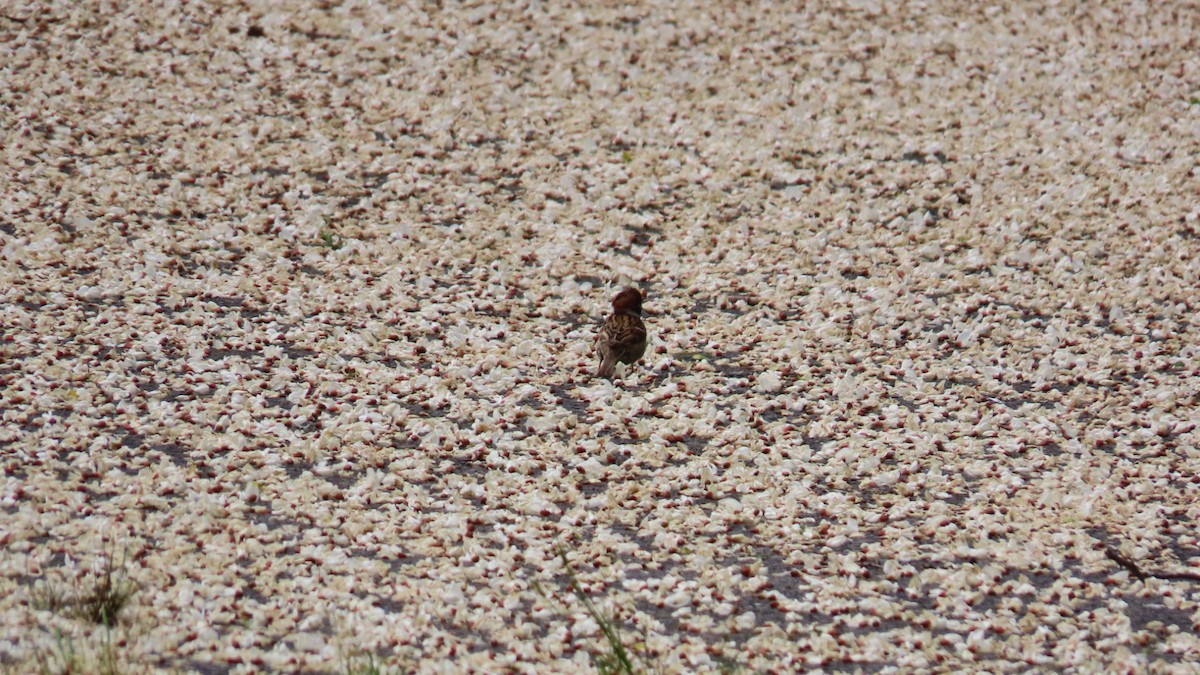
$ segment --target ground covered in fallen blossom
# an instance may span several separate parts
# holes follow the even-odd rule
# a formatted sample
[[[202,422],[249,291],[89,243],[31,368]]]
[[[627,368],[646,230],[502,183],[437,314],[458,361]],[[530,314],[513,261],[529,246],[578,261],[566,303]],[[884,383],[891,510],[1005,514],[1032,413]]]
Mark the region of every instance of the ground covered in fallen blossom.
[[[678,3],[78,2],[7,3],[0,25],[0,671],[113,662],[120,672],[366,672],[369,667],[426,672],[572,672],[610,666],[623,645],[638,668],[665,672],[1194,671],[1200,667],[1200,292],[1200,49],[1200,8],[1184,3]],[[652,341],[643,362],[597,381],[591,340],[614,292],[628,284],[643,289]],[[76,611],[106,577],[132,592],[110,628]]]

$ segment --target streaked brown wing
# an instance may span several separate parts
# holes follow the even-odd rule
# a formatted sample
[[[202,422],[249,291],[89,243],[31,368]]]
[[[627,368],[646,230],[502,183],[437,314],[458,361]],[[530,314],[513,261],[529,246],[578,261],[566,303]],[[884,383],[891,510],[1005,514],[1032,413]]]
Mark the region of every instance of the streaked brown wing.
[[[640,319],[627,315],[622,314],[611,317],[607,325],[608,330],[607,340],[611,348],[619,354],[620,360],[628,362],[639,358],[644,351],[647,339],[647,332],[643,323]]]

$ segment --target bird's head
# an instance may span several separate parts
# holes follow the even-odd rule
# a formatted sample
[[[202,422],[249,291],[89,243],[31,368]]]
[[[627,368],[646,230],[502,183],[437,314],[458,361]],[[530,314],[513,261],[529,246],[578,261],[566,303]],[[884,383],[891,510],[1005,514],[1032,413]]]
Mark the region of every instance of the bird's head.
[[[619,292],[612,300],[612,305],[615,313],[629,313],[640,316],[642,312],[642,305],[643,297],[640,291],[635,288],[627,287]]]

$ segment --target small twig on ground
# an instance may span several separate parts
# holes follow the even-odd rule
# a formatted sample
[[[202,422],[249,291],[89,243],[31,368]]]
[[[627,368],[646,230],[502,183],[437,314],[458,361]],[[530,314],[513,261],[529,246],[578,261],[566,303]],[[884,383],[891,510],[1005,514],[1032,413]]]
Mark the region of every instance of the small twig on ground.
[[[1172,580],[1177,581],[1181,580],[1200,581],[1200,573],[1192,572],[1183,572],[1173,573],[1150,571],[1145,571],[1135,562],[1122,554],[1111,546],[1105,546],[1106,557],[1131,573],[1136,578],[1143,581],[1147,578],[1153,578],[1163,580]]]

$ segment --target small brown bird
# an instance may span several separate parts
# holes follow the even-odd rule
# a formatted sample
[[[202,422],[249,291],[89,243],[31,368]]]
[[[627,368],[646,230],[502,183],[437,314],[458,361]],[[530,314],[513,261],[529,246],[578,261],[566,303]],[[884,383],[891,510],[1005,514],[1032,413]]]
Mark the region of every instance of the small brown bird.
[[[597,376],[611,379],[617,362],[632,364],[642,357],[648,344],[648,335],[641,317],[643,296],[636,288],[628,287],[619,292],[612,301],[613,312],[604,322],[595,340],[595,350],[600,359]]]

